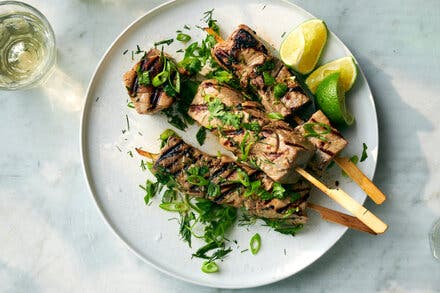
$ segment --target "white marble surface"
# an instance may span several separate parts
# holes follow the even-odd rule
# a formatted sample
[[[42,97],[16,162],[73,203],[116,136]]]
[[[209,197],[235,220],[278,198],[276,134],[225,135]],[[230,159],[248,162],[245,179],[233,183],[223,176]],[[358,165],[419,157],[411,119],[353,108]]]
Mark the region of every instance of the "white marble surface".
[[[163,1],[113,0],[32,0],[27,2],[39,8],[53,25],[58,43],[58,66],[49,86],[20,92],[0,92],[0,197],[0,292],[206,292],[217,291],[179,281],[159,272],[137,259],[110,231],[99,215],[88,192],[82,173],[78,146],[80,110],[88,82],[101,56],[114,39],[129,23]],[[356,1],[293,1],[320,18],[347,44],[358,59],[370,83],[377,105],[380,127],[380,155],[375,181],[390,197],[383,206],[376,206],[369,201],[365,205],[388,222],[390,227],[386,234],[375,238],[351,230],[323,257],[297,275],[272,285],[255,289],[259,292],[440,292],[440,263],[430,255],[428,232],[435,220],[440,217],[440,128],[440,100],[438,96],[440,92],[440,3],[436,1]]]

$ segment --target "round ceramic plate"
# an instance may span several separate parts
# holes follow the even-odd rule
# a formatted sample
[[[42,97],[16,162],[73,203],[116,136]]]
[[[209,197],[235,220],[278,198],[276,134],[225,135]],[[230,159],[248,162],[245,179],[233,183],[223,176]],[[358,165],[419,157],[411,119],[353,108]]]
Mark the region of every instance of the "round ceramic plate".
[[[220,265],[220,272],[213,274],[206,274],[200,271],[202,260],[190,256],[202,243],[195,240],[191,249],[178,236],[178,224],[170,213],[158,208],[158,199],[147,207],[143,201],[144,192],[138,187],[148,178],[153,179],[149,171],[141,171],[139,158],[133,148],[138,147],[154,152],[159,150],[158,138],[161,132],[170,126],[162,115],[139,115],[132,109],[127,107],[127,94],[122,82],[122,76],[141,55],[132,54],[138,45],[143,49],[148,49],[157,41],[174,37],[177,31],[187,24],[192,28],[187,32],[196,40],[201,40],[205,34],[195,26],[199,24],[204,12],[215,8],[213,17],[217,19],[224,37],[230,34],[238,24],[246,24],[255,30],[259,36],[275,47],[279,47],[284,32],[288,32],[302,22],[314,17],[291,3],[280,1],[265,1],[251,0],[247,1],[227,0],[220,1],[188,0],[167,3],[151,11],[130,25],[116,40],[102,59],[90,83],[83,112],[81,131],[81,146],[85,175],[98,208],[113,231],[138,256],[158,269],[180,279],[207,286],[225,288],[239,288],[259,286],[277,281],[292,275],[309,265],[325,253],[345,232],[346,228],[323,221],[313,212],[309,212],[310,220],[301,233],[294,237],[280,234],[259,223],[248,228],[236,226],[229,237],[238,243],[233,245],[233,251]],[[348,106],[356,118],[356,124],[343,132],[350,144],[344,151],[344,155],[362,154],[362,143],[368,144],[368,159],[358,165],[371,179],[375,170],[378,146],[378,130],[374,102],[365,77],[360,69],[355,86],[347,95]],[[334,186],[336,180],[340,181],[340,186],[361,203],[366,197],[357,186],[341,175],[341,170],[334,166],[323,180],[328,184]],[[321,62],[322,63],[351,54],[347,47],[331,32]],[[249,246],[249,240],[257,231],[263,240],[260,252],[254,256],[248,252],[240,253]],[[311,202],[341,210],[323,194],[313,190]],[[210,135],[202,149],[212,154],[222,149]],[[193,126],[185,133],[177,131],[189,143],[198,146],[195,137],[197,126]],[[182,56],[177,50],[184,47],[176,41],[169,46],[165,46],[164,50],[179,60]]]

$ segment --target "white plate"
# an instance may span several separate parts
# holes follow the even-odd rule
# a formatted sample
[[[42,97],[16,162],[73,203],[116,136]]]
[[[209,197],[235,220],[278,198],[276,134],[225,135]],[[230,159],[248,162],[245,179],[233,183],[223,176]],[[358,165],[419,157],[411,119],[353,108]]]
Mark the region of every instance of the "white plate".
[[[236,26],[242,23],[249,25],[263,38],[278,48],[284,32],[288,32],[305,20],[314,17],[294,4],[282,1],[265,1],[251,0],[247,1],[227,0],[220,1],[190,0],[167,3],[151,11],[133,23],[120,35],[107,52],[100,63],[90,84],[83,112],[81,131],[81,148],[85,173],[91,191],[100,211],[113,231],[135,254],[158,269],[180,279],[207,286],[226,288],[239,288],[259,286],[277,281],[292,275],[309,265],[326,252],[347,230],[343,227],[323,221],[311,211],[310,221],[301,233],[294,237],[282,235],[260,225],[248,228],[236,227],[229,238],[238,240],[239,248],[235,248],[225,261],[220,264],[221,272],[213,274],[205,274],[200,270],[202,259],[191,259],[191,255],[202,243],[195,241],[191,250],[179,237],[177,221],[169,220],[173,215],[157,208],[157,200],[149,207],[145,206],[142,191],[137,187],[151,177],[148,171],[142,172],[139,166],[140,158],[135,155],[134,159],[126,153],[140,146],[154,152],[159,150],[158,136],[168,125],[161,115],[139,115],[127,106],[127,95],[121,80],[122,74],[134,65],[130,53],[123,55],[124,50],[135,50],[137,43],[146,50],[156,41],[175,36],[176,29],[182,29],[184,24],[190,25],[193,39],[202,38],[204,34],[193,25],[198,24],[203,12],[215,8],[214,17],[218,22],[224,36],[230,34]],[[373,98],[365,78],[361,70],[355,86],[348,95],[349,107],[356,117],[356,124],[343,133],[350,143],[344,152],[348,155],[361,154],[363,141],[368,145],[368,159],[358,165],[369,177],[373,176],[376,164],[378,145],[378,134],[376,114]],[[321,63],[352,54],[334,34],[330,34]],[[366,197],[357,186],[342,176],[338,168],[334,167],[326,182],[331,183],[338,179],[342,187],[361,203]],[[239,252],[248,247],[249,240],[256,231],[262,236],[262,248],[256,256]],[[340,209],[316,190],[312,195],[313,202]],[[212,136],[203,149],[214,154],[220,149]],[[196,125],[183,136],[187,142],[197,145],[195,138]],[[174,52],[182,45],[175,41],[171,46],[164,48],[169,53],[178,58],[182,58]],[[126,114],[130,122],[130,130],[123,134],[121,130],[126,129]]]

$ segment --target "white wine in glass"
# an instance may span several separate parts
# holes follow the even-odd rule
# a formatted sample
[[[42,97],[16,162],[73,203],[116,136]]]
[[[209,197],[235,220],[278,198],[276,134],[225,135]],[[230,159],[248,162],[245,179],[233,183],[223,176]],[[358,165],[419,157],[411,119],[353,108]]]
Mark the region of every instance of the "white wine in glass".
[[[56,53],[54,33],[46,18],[36,9],[24,3],[13,1],[0,2],[0,89],[11,90],[27,88],[41,84],[50,74],[54,66]]]

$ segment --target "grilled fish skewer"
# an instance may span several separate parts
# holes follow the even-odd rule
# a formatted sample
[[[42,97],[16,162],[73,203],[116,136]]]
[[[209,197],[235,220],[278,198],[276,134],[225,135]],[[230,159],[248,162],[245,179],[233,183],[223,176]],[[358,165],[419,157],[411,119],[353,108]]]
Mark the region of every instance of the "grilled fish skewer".
[[[258,71],[261,65],[271,59],[271,57],[263,43],[252,29],[244,25],[240,25],[230,36],[226,41],[221,39],[217,34],[216,38],[219,43],[212,49],[212,55],[218,62],[222,66],[226,69],[231,71],[243,82],[258,85],[250,88],[261,98],[263,106],[269,111],[273,111],[274,107],[272,104],[273,100],[266,92],[260,89],[265,87],[261,83],[261,73],[264,81],[264,73]],[[333,127],[331,133],[323,136],[327,141],[324,143],[315,138],[311,137],[309,139],[315,146],[317,150],[312,159],[311,168],[315,173],[319,174],[323,172],[333,159],[345,172],[350,178],[358,184],[375,203],[380,204],[387,198],[380,189],[370,180],[363,173],[357,166],[346,159],[337,157],[338,153],[344,148],[347,143]],[[307,123],[322,123],[330,125],[329,121],[322,112],[316,112]],[[282,104],[279,108],[277,112],[284,116],[290,115],[296,108],[291,108],[293,111],[285,111]],[[242,58],[247,54],[254,54],[255,58]],[[303,125],[298,125],[297,130],[304,132]],[[302,101],[304,99],[300,90],[298,101]],[[285,65],[280,72],[284,72],[289,71]],[[254,60],[254,63],[247,62],[247,60]],[[271,60],[279,61],[275,57]],[[299,102],[300,106],[306,104]],[[304,124],[299,121],[298,124]],[[289,76],[284,73],[287,78]]]
[[[295,183],[299,178],[294,169],[298,166],[306,166],[314,152],[314,146],[300,134],[296,132],[286,122],[269,119],[265,111],[258,102],[246,101],[240,93],[230,87],[220,84],[215,80],[206,80],[201,83],[195,96],[189,108],[188,114],[202,126],[214,132],[222,145],[243,161],[251,163],[262,170],[275,181],[282,183]]]
[[[163,85],[154,86],[152,80],[163,71],[165,65],[164,62],[165,59],[160,51],[156,49],[151,49],[142,57],[140,61],[135,64],[132,69],[125,73],[123,77],[124,83],[131,100],[136,110],[140,114],[153,114],[169,107],[173,104],[175,98],[165,93]],[[168,55],[166,60],[172,60]]]
[[[224,204],[238,208],[244,207],[248,213],[262,218],[275,219],[288,219],[291,224],[304,224],[307,219],[305,211],[307,199],[309,195],[310,187],[306,182],[300,182],[285,191],[286,196],[282,198],[271,198],[270,194],[274,192],[274,182],[262,172],[251,169],[236,163],[226,156],[220,158],[209,155],[187,144],[178,136],[172,134],[168,139],[160,154],[156,155],[137,149],[139,154],[153,159],[153,174],[161,176],[171,176],[177,184],[180,190],[193,197],[202,197],[220,204]],[[242,182],[243,171],[251,182],[258,182],[259,188],[252,191],[260,192],[260,195],[252,193]],[[207,192],[208,182],[218,187],[218,192]],[[200,170],[204,168],[206,173],[194,175],[194,170]],[[262,193],[269,197],[268,199],[262,199]],[[205,184],[200,184],[202,180]]]
[[[314,204],[310,203],[307,203],[307,207],[314,210],[320,214],[322,218],[328,221],[335,223],[354,229],[372,234],[377,234],[356,218],[352,216]],[[136,149],[139,155],[143,156],[151,160],[156,161],[160,156],[160,154],[153,154],[149,152],[140,149]],[[301,191],[304,200],[307,196],[306,192],[308,189],[305,185]],[[228,159],[224,157],[223,161],[228,161]],[[297,192],[300,190],[297,188]]]

